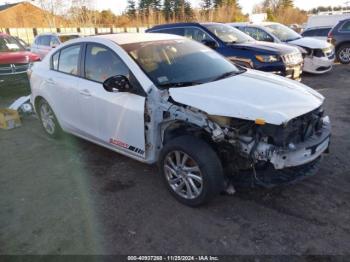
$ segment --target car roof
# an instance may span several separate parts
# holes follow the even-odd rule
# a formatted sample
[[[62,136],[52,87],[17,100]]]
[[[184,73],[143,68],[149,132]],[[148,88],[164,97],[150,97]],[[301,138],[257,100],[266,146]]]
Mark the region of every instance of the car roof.
[[[148,30],[153,30],[167,28],[177,27],[188,26],[200,26],[200,23],[190,22],[186,22],[188,23],[174,23],[162,24],[154,26]]]
[[[80,35],[80,33],[58,33],[55,32],[51,33],[42,33],[37,35],[37,37],[40,36],[65,36],[76,35]]]
[[[159,41],[166,40],[170,40],[183,39],[183,37],[175,35],[168,34],[150,33],[120,33],[118,34],[111,34],[92,36],[88,38],[92,38],[91,39],[97,38],[101,38],[110,40],[120,45],[145,42]]]
[[[247,22],[237,22],[233,23],[227,23],[227,25],[234,26],[246,26],[253,25],[251,23]]]
[[[221,23],[211,22],[203,22],[199,23],[195,22],[184,22],[180,23],[172,23],[157,25],[149,29],[152,30],[167,28],[175,27],[190,26],[197,26],[214,25],[218,24],[223,25],[225,25]]]
[[[305,29],[304,32],[309,30],[322,29],[326,29],[329,28],[330,29],[334,26],[317,26],[313,27],[310,27]]]

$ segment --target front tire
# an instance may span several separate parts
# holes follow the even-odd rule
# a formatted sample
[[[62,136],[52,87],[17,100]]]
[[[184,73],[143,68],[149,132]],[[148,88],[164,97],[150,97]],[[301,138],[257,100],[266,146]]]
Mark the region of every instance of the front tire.
[[[337,51],[336,56],[337,54],[337,59],[340,63],[345,64],[349,64],[350,62],[350,44],[345,44],[341,46],[340,46]]]
[[[206,203],[222,191],[224,187],[224,181],[222,165],[215,151],[205,142],[195,137],[186,135],[173,139],[163,147],[159,161],[159,166],[162,176],[169,191],[177,200],[184,204],[192,207],[201,205]]]
[[[42,126],[46,133],[48,135],[53,138],[58,138],[61,136],[62,130],[52,109],[46,100],[42,99],[41,99],[38,104],[37,112],[41,121]]]

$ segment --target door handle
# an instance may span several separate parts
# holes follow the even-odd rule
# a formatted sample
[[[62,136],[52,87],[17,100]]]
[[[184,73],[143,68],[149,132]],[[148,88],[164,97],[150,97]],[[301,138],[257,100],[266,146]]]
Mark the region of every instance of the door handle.
[[[89,90],[87,89],[82,89],[84,90],[80,90],[79,93],[82,95],[87,96],[91,96],[91,94]]]

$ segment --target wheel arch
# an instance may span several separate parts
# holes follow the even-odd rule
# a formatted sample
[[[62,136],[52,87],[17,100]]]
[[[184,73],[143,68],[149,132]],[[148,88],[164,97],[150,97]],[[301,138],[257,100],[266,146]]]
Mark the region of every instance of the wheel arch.
[[[162,133],[162,143],[163,145],[175,138],[180,136],[187,135],[198,137],[203,137],[207,138],[204,140],[211,140],[210,138],[210,134],[203,128],[194,124],[180,120],[175,120],[166,126]]]
[[[337,44],[335,48],[336,52],[343,46],[346,45],[350,45],[350,41],[348,40],[344,40],[346,41],[343,41],[338,44]]]

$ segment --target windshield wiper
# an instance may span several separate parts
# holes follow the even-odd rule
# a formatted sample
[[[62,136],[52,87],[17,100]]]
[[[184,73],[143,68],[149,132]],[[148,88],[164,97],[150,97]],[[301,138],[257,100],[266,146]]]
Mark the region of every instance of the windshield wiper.
[[[239,70],[241,71],[233,71],[227,72],[219,76],[212,81],[216,81],[227,78],[231,76],[233,76],[244,72],[244,70]]]
[[[288,42],[300,39],[303,37],[296,37],[298,38],[287,39],[286,42]]]
[[[203,84],[200,82],[189,81],[187,82],[171,82],[167,83],[159,84],[160,87],[165,87],[163,88],[170,87],[183,87],[196,85]]]

